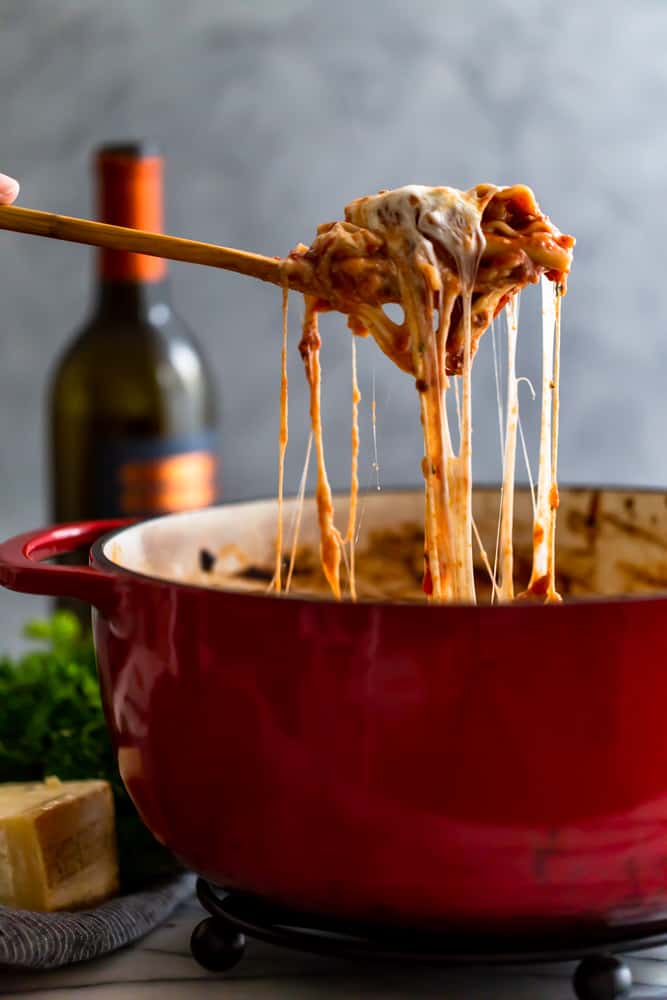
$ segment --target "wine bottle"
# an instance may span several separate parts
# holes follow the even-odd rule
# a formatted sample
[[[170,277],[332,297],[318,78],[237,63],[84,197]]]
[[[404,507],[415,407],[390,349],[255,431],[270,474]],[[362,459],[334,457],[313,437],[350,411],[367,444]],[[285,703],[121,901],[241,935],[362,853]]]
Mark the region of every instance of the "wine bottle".
[[[156,257],[104,249],[97,252],[97,295],[92,314],[59,361],[52,380],[48,410],[51,459],[52,513],[56,522],[120,516],[143,517],[211,505],[217,498],[216,403],[206,364],[193,336],[171,305],[165,260]],[[143,143],[102,146],[95,158],[99,218],[108,223],[156,231],[162,230],[162,159],[157,150]]]

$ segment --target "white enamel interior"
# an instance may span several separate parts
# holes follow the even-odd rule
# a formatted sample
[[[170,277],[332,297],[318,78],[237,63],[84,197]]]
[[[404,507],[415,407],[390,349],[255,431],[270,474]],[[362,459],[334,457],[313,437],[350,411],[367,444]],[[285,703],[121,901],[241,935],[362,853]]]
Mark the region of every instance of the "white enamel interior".
[[[604,490],[576,488],[562,490],[558,522],[558,568],[570,579],[569,593],[585,595],[612,595],[667,591],[667,497],[664,491]],[[231,573],[246,564],[273,566],[277,507],[274,499],[232,504],[150,520],[121,531],[104,544],[103,554],[118,566],[161,579],[210,585],[210,575],[199,570],[199,553],[202,548],[224,554],[218,566]],[[423,525],[423,495],[422,491],[386,492],[368,494],[360,500],[359,551],[363,551],[373,532]],[[474,501],[475,520],[490,558],[493,562],[498,513],[498,488],[477,489]],[[527,490],[520,490],[516,497],[515,550],[525,556],[530,552],[532,529],[531,500]],[[305,503],[299,541],[318,552],[319,541],[315,503],[311,497]],[[285,551],[289,552],[295,500],[289,498],[284,505]],[[347,497],[335,497],[336,523],[344,530],[347,516]],[[248,590],[231,582],[226,589]]]
[[[140,523],[124,530],[107,541],[103,550],[105,556],[121,567],[163,579],[200,581],[199,552],[203,547],[217,553],[229,545],[228,567],[233,571],[236,555],[250,564],[272,566],[274,562],[277,518],[277,504],[275,499],[227,504],[198,511],[170,515]],[[362,498],[360,505],[359,547],[363,548],[370,533],[388,525],[420,524],[423,513],[423,493],[389,492]],[[298,545],[309,545],[318,551],[319,537],[316,507],[313,498],[306,498],[304,505]],[[284,501],[284,527],[285,551],[289,553],[296,500],[290,497]],[[347,496],[335,497],[336,522],[342,527],[346,524],[349,500]]]

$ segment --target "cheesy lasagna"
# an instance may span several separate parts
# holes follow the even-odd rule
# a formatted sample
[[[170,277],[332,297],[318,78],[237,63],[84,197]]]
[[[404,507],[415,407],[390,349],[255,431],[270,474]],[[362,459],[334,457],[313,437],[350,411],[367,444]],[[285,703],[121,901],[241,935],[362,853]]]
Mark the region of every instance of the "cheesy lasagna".
[[[482,554],[491,574],[493,599],[515,600],[512,532],[518,417],[516,356],[518,292],[529,283],[542,282],[542,386],[538,483],[534,515],[532,571],[521,596],[555,602],[555,526],[558,503],[557,471],[560,304],[572,260],[573,237],[560,233],[540,209],[531,190],[524,186],[498,187],[486,184],[467,190],[413,185],[354,200],[345,209],[345,220],[321,225],[311,246],[299,245],[284,262],[283,337],[279,482],[279,518],[274,589],[282,591],[282,504],[284,459],[287,442],[287,287],[294,278],[307,289],[300,349],[310,390],[310,419],[317,463],[317,501],[322,569],[334,597],[342,597],[341,562],[346,563],[350,597],[356,597],[354,547],[358,484],[358,407],[360,396],[353,364],[351,499],[346,530],[337,528],[322,439],[319,312],[332,309],[346,314],[353,337],[372,336],[384,353],[415,382],[424,437],[423,473],[425,494],[423,590],[432,602],[476,602],[473,556],[475,529],[472,513],[472,370],[480,339],[498,313],[506,310],[508,375],[496,567]],[[446,399],[453,385],[461,390],[457,397],[458,435],[450,429]],[[392,321],[384,307],[395,302],[402,308],[402,321]]]

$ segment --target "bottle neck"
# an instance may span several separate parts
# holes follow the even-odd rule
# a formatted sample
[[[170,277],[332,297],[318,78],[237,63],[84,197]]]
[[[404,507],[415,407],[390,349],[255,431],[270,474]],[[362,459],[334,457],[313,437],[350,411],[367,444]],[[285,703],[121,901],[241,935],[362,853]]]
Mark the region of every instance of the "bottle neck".
[[[144,322],[159,326],[165,322],[171,312],[171,301],[169,281],[166,276],[156,281],[120,280],[100,275],[98,283],[94,312],[97,316],[109,319]]]
[[[99,151],[96,160],[97,194],[97,216],[100,221],[118,226],[155,232],[163,232],[163,164],[160,156],[131,145],[129,146],[104,147]],[[166,263],[162,258],[104,248],[98,251],[98,270],[103,281],[157,284],[166,276]]]

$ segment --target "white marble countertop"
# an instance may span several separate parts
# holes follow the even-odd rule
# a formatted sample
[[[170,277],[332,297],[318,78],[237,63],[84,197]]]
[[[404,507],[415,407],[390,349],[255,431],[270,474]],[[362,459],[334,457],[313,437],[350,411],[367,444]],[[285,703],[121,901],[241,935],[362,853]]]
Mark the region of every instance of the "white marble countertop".
[[[189,953],[190,932],[205,913],[194,899],[181,907],[172,918],[138,944],[106,958],[53,972],[3,975],[0,979],[0,997],[30,996],[34,1000],[176,1000],[213,997],[240,1000],[260,1000],[283,997],[298,1000],[322,998],[397,998],[436,997],[447,1000],[572,1000],[571,979],[572,965],[510,969],[464,969],[424,970],[364,965],[312,956],[249,941],[244,958],[236,968],[223,975],[210,974],[198,966]],[[630,961],[637,986],[632,995],[633,1000],[667,998],[667,947],[636,956]]]

